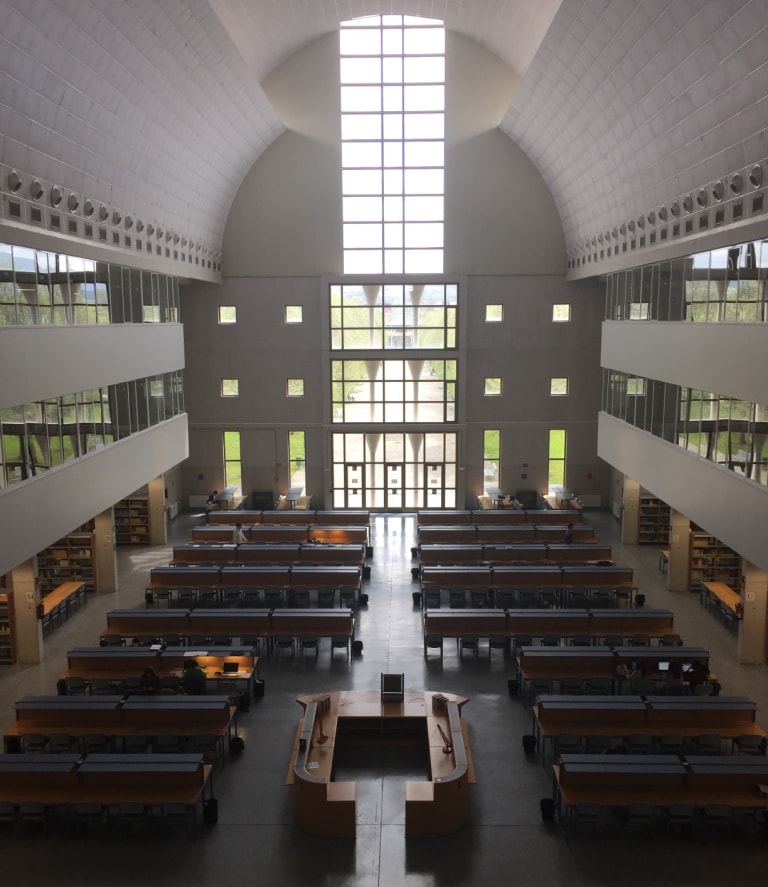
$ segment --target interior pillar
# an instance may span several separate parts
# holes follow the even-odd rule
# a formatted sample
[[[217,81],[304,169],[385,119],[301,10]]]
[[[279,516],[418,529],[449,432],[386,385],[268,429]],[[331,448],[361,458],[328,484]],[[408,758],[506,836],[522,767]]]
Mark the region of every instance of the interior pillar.
[[[688,517],[670,508],[669,556],[667,574],[667,591],[690,591],[690,521]]]
[[[115,534],[114,509],[110,508],[94,517],[94,549],[93,553],[95,574],[96,579],[95,586],[97,592],[116,592],[118,585],[118,577]]]
[[[40,593],[36,582],[37,572],[36,558],[32,558],[14,568],[11,572],[11,583],[13,591],[16,660],[20,664],[38,664],[44,659],[44,651],[42,631],[42,623],[37,614],[37,606],[40,601]]]
[[[639,535],[639,514],[640,486],[634,479],[625,476],[623,484],[621,537],[622,544],[637,544]]]
[[[768,626],[765,621],[768,610],[768,573],[745,560],[743,564],[744,574],[744,586],[742,594],[743,617],[740,624],[737,652],[739,663],[744,664],[763,664],[766,660],[766,653],[768,637]]]
[[[167,529],[165,499],[165,485],[164,476],[161,475],[150,480],[147,485],[148,489],[148,503],[150,530],[150,545],[167,545]]]

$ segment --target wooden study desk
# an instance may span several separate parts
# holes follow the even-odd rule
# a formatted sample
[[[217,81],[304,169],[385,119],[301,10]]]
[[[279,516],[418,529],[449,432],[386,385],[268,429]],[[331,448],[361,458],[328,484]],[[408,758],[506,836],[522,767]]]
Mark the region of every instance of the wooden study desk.
[[[50,615],[54,608],[60,605],[64,605],[69,615],[71,603],[80,596],[82,600],[87,601],[87,595],[84,594],[85,585],[83,581],[69,581],[61,584],[53,589],[40,600],[40,613],[41,617]]]
[[[620,741],[631,735],[646,735],[657,738],[667,734],[679,734],[688,740],[704,734],[716,734],[729,741],[743,735],[765,736],[765,732],[755,723],[757,705],[746,697],[644,696],[635,695],[585,696],[551,695],[546,693],[536,699],[533,709],[533,730],[544,760],[546,743],[554,743],[558,734],[569,734],[584,738],[597,735]]]
[[[608,679],[614,684],[621,683],[623,679],[617,672],[618,665],[630,666],[632,662],[644,663],[646,680],[662,682],[665,676],[659,672],[658,663],[663,662],[677,662],[684,664],[700,661],[707,668],[709,664],[709,652],[697,647],[615,647],[604,646],[582,647],[544,647],[522,646],[517,655],[519,679],[526,684],[537,678],[547,678],[558,680],[565,678],[594,679]],[[708,680],[713,681],[716,677],[710,674]]]
[[[449,526],[456,526],[462,524],[475,524],[471,510],[419,510],[417,513],[417,525],[419,529],[425,526],[436,526],[440,525]]]
[[[449,834],[464,826],[469,814],[469,784],[475,780],[471,756],[461,712],[467,698],[449,694],[436,694],[426,691],[405,691],[403,702],[382,702],[380,691],[339,691],[327,694],[303,697],[298,700],[305,711],[295,737],[287,783],[295,790],[295,822],[308,833],[324,836],[354,836],[356,829],[356,782],[334,782],[334,756],[342,754],[343,748],[359,745],[392,746],[411,745],[425,749],[429,759],[429,779],[424,782],[407,782],[405,788],[405,836],[435,836]]]
[[[155,695],[53,696],[27,696],[15,703],[16,721],[3,731],[5,753],[20,751],[20,739],[24,734],[33,733],[49,736],[58,733],[65,733],[76,739],[96,732],[120,743],[129,736],[144,736],[152,738],[163,735],[173,735],[189,737],[204,733],[213,734],[217,739],[219,756],[223,761],[227,738],[237,733],[236,718],[237,709],[226,695],[184,696],[159,694]]]
[[[737,605],[741,605],[741,599],[740,595],[724,582],[704,582],[703,585],[710,595],[718,600],[736,616],[737,612]]]
[[[713,804],[723,804],[746,811],[763,810],[767,800],[757,789],[757,784],[766,784],[768,775],[768,756],[706,756],[684,757],[676,755],[596,755],[564,754],[553,768],[555,783],[555,800],[559,810],[564,805],[568,814],[578,803],[594,803],[601,806],[622,808],[634,804],[648,804],[655,808],[664,808],[677,804],[688,804],[699,808]]]
[[[253,692],[254,676],[258,676],[258,660],[252,647],[220,647],[212,646],[198,647],[132,648],[99,646],[74,648],[67,653],[68,668],[62,678],[79,677],[87,681],[98,678],[114,681],[122,681],[129,677],[139,677],[149,666],[161,677],[168,675],[181,676],[185,662],[194,659],[206,674],[209,688],[215,692],[223,682],[235,682]],[[225,670],[224,663],[237,663],[237,672]]]
[[[50,807],[96,802],[110,808],[129,801],[156,808],[168,803],[183,803],[195,812],[200,805],[213,768],[205,764],[201,754],[112,755],[108,754],[17,755],[0,755],[0,800],[13,803],[38,802]]]
[[[236,562],[238,558],[238,546],[232,543],[232,535],[230,531],[230,537],[225,544],[209,542],[201,542],[174,546],[172,556],[171,565],[223,565]]]
[[[420,525],[417,532],[419,545],[426,543],[457,544],[478,543],[475,525],[470,524],[452,525],[448,524]],[[530,538],[524,538],[518,541],[533,541],[531,533]]]
[[[538,638],[550,635],[558,635],[565,640],[579,635],[589,635],[594,644],[607,635],[615,634],[627,639],[640,632],[656,638],[673,632],[673,613],[669,610],[636,610],[546,609],[462,609],[448,610],[427,608],[423,622],[425,634],[436,634],[445,637],[459,637],[465,634],[475,634],[482,638],[492,635],[505,635],[511,640],[519,636]],[[628,647],[625,652],[638,660],[638,650],[642,653],[643,648]]]

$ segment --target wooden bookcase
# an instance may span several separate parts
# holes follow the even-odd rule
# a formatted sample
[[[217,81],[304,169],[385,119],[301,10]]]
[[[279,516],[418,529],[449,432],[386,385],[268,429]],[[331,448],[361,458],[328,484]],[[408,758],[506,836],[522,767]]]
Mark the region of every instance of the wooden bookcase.
[[[13,591],[2,588],[0,592],[0,664],[14,664],[16,660],[14,634]]]
[[[41,592],[45,594],[65,581],[83,581],[87,592],[95,592],[97,588],[97,581],[94,554],[94,533],[91,529],[71,533],[42,552],[38,554],[38,573],[41,584]]]
[[[732,549],[721,542],[715,537],[700,530],[692,529],[690,535],[690,585],[696,582],[723,582],[737,591],[741,591],[742,577],[742,557]]]
[[[149,503],[146,495],[135,495],[122,500],[115,505],[114,509],[115,531],[115,540],[118,545],[148,545],[150,541],[150,526]]]
[[[665,502],[653,496],[641,492],[639,504],[638,529],[638,544],[651,544],[666,547],[669,543],[670,519],[670,508]]]

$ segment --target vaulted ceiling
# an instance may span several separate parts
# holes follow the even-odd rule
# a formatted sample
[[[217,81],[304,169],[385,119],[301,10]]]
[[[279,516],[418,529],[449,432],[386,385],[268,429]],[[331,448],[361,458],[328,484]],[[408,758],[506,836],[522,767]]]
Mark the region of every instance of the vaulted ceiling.
[[[725,177],[768,156],[768,3],[760,0],[379,0],[0,0],[0,156],[6,193],[10,169],[60,187],[95,206],[104,205],[200,243],[219,248],[231,202],[249,168],[285,127],[260,86],[267,75],[306,43],[338,28],[339,21],[376,12],[400,12],[442,19],[446,26],[483,44],[520,75],[522,81],[500,126],[538,166],[556,201],[571,251],[686,191]]]

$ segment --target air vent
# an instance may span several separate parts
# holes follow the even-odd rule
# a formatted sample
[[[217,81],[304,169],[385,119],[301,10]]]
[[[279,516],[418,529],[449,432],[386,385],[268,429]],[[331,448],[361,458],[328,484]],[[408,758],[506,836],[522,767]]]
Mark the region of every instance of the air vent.
[[[61,204],[63,199],[63,192],[61,188],[57,185],[53,185],[50,192],[50,200],[51,204],[54,208],[58,208]]]
[[[40,224],[42,221],[42,211],[37,207],[30,207],[30,219],[32,223]]]
[[[78,234],[78,221],[70,219],[68,222],[68,233],[73,234]]]
[[[30,192],[33,200],[37,201],[41,199],[44,193],[44,189],[42,183],[37,179],[33,179],[30,188]]]
[[[760,188],[763,182],[763,172],[762,168],[758,163],[750,169],[749,178],[749,182],[753,189],[757,189]]]
[[[68,198],[67,206],[70,213],[75,213],[78,211],[80,204],[80,199],[77,194],[71,193]]]
[[[10,200],[8,203],[9,216],[12,218],[21,218],[21,205],[19,202]]]
[[[15,194],[22,188],[22,178],[16,170],[10,170],[8,177],[8,188],[11,193]]]
[[[51,213],[49,217],[49,224],[51,228],[56,230],[60,230],[61,226],[61,220],[59,215],[55,213]]]

